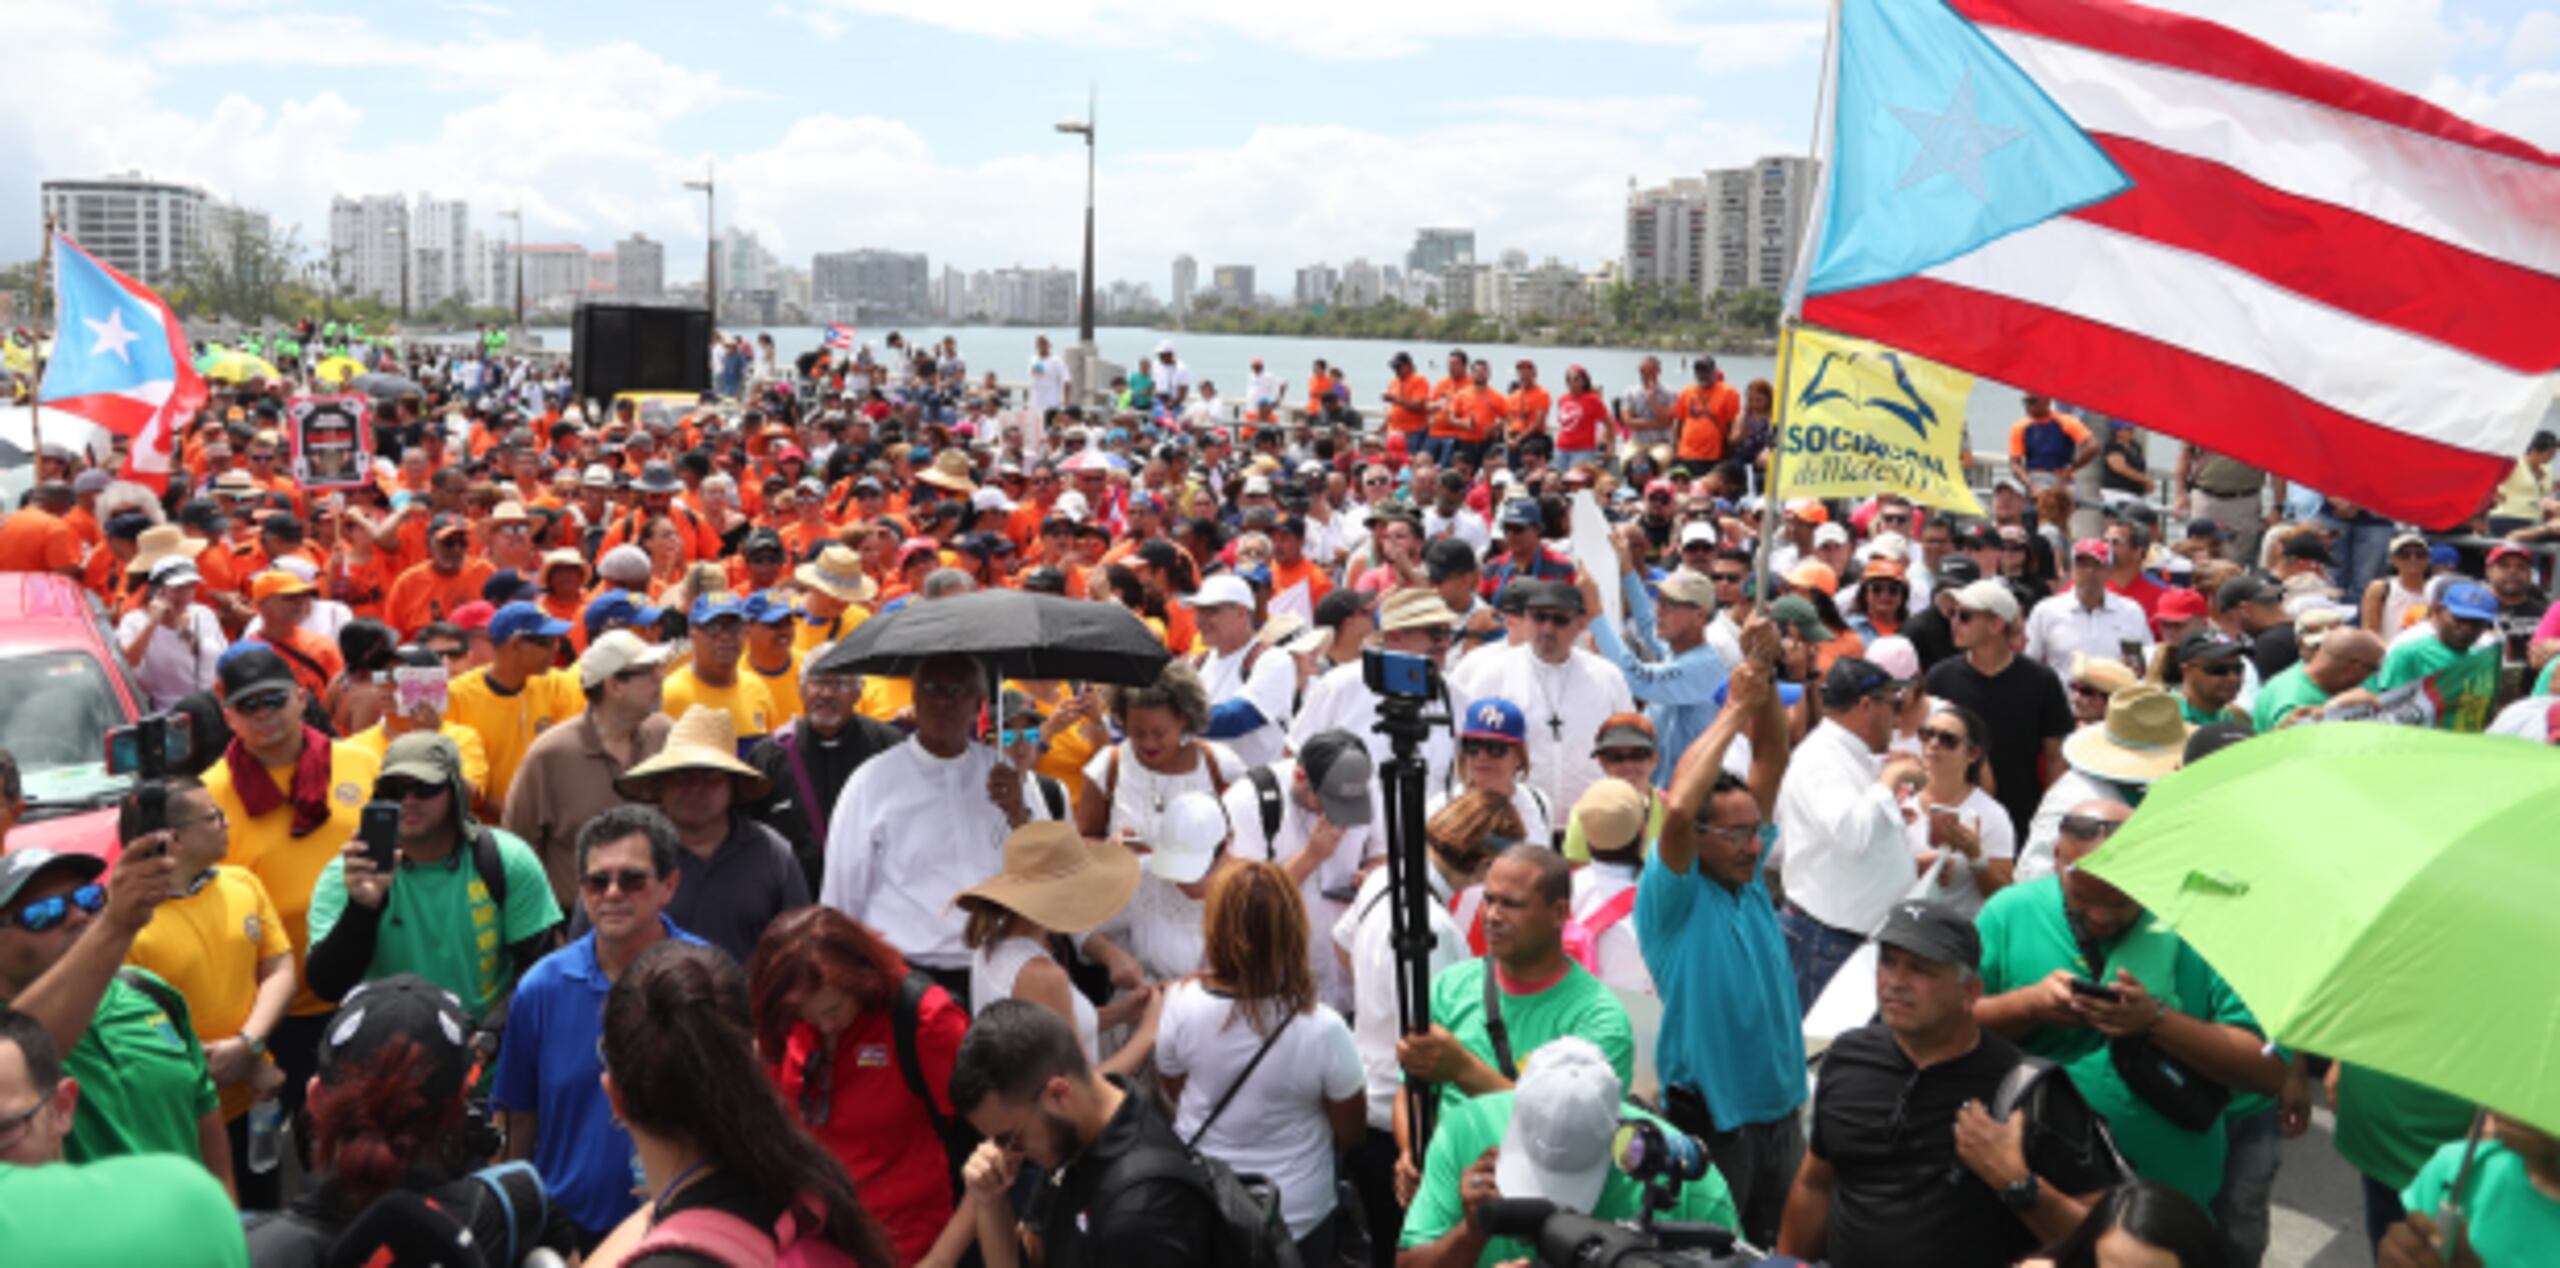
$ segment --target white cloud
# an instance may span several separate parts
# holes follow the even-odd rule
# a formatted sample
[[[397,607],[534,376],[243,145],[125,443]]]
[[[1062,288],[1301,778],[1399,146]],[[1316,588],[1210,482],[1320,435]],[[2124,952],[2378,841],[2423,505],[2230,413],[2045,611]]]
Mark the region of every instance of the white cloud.
[[[2506,45],[2505,65],[2515,70],[2549,69],[2553,64],[2560,64],[2560,14],[2547,9],[2537,9],[2527,13],[2518,23]]]

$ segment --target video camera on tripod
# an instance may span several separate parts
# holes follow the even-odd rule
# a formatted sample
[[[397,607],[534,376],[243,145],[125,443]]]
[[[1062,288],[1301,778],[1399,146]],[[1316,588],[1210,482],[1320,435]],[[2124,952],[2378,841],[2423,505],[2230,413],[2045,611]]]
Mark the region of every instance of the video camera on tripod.
[[[1538,1198],[1503,1198],[1485,1202],[1475,1211],[1476,1228],[1487,1235],[1519,1239],[1536,1249],[1536,1263],[1553,1268],[1734,1268],[1797,1264],[1792,1258],[1765,1258],[1744,1244],[1732,1230],[1716,1224],[1661,1221],[1658,1215],[1674,1206],[1680,1186],[1702,1179],[1709,1168],[1706,1148],[1694,1138],[1643,1119],[1622,1119],[1613,1142],[1612,1159],[1618,1170],[1643,1185],[1639,1213],[1633,1221],[1605,1221]]]
[[[1436,665],[1429,657],[1371,647],[1362,652],[1363,681],[1377,700],[1376,731],[1389,739],[1392,755],[1380,770],[1388,854],[1392,946],[1395,954],[1399,1033],[1409,1035],[1427,1034],[1430,1028],[1430,953],[1436,941],[1429,922],[1430,893],[1425,822],[1427,767],[1420,748],[1434,726],[1448,725],[1447,716],[1427,716],[1427,707],[1447,697]],[[1405,1088],[1412,1165],[1421,1170],[1436,1117],[1438,1090],[1425,1081],[1408,1079]]]

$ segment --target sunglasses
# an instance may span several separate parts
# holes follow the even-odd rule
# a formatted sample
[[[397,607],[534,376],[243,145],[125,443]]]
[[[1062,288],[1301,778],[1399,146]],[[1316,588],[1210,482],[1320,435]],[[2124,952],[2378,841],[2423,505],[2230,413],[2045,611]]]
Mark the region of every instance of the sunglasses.
[[[446,785],[410,779],[394,778],[378,780],[375,786],[376,799],[388,801],[424,800],[448,790]]]
[[[1461,748],[1463,755],[1471,757],[1496,757],[1507,756],[1515,751],[1515,747],[1510,741],[1495,739],[1472,738],[1462,741]]]
[[[1035,724],[1027,727],[999,729],[997,735],[999,747],[1011,747],[1018,744],[1039,744],[1043,740],[1041,727]]]
[[[2103,699],[2108,698],[2110,694],[2103,689],[2085,682],[2074,680],[2067,685],[2073,694],[2078,695]]]
[[[2237,660],[2212,664],[2192,664],[2185,667],[2187,672],[2219,677],[2240,675],[2243,667]]]
[[[1944,729],[1925,726],[1917,731],[1918,738],[1925,747],[1960,750],[1970,743],[1969,738],[1960,733]]]
[[[914,694],[920,697],[954,701],[976,697],[983,690],[978,684],[971,682],[936,681],[915,683]]]
[[[1741,585],[1746,579],[1745,574],[1737,572],[1716,572],[1710,574],[1710,579],[1714,584],[1723,585]]]
[[[2089,815],[2069,814],[2062,817],[2059,827],[2062,834],[2085,840],[2102,840],[2114,834],[2122,825],[2122,821],[2104,819]]]
[[[106,904],[106,890],[103,884],[93,881],[68,892],[26,904],[11,918],[18,927],[29,933],[44,933],[63,923],[75,904],[83,913],[96,916]]]
[[[431,648],[432,652],[440,658],[447,661],[457,661],[465,659],[469,655],[467,646],[463,647],[453,647]]]
[[[581,877],[582,888],[588,895],[601,896],[616,888],[626,894],[642,893],[657,878],[653,871],[636,867],[587,873]]]
[[[1597,760],[1604,764],[1616,764],[1654,761],[1655,755],[1654,751],[1642,749],[1608,749],[1597,752]]]
[[[1540,609],[1528,612],[1526,616],[1533,624],[1555,627],[1566,627],[1572,625],[1576,617],[1571,613],[1550,609]]]
[[[229,702],[231,710],[245,717],[262,716],[282,708],[289,702],[290,692],[278,691],[253,693]]]

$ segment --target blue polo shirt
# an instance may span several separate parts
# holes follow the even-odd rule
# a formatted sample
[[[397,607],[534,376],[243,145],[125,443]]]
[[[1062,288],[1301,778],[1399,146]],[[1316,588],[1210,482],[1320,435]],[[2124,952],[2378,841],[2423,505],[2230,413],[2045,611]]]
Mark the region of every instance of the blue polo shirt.
[[[491,1095],[498,1110],[536,1114],[538,1139],[533,1161],[553,1199],[588,1234],[599,1235],[612,1229],[638,1205],[633,1195],[632,1140],[615,1120],[599,1081],[602,1008],[611,983],[598,964],[592,931],[537,962],[516,987]],[[681,943],[704,944],[662,914],[661,923],[668,937]]]
[[[1706,877],[1694,862],[1686,875],[1669,870],[1657,852],[1643,866],[1634,914],[1639,943],[1664,1009],[1656,1063],[1663,1085],[1693,1088],[1702,1095],[1719,1130],[1773,1121],[1795,1111],[1805,1101],[1807,1077],[1800,1008],[1787,948],[1763,877],[1756,868],[1751,882],[1736,893]]]

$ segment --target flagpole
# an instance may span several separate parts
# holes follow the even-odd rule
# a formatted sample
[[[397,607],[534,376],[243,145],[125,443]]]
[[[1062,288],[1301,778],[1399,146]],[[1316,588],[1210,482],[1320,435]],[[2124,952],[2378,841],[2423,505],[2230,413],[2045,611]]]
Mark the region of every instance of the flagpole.
[[[30,363],[34,380],[29,393],[30,415],[30,439],[36,466],[40,468],[43,450],[41,438],[41,395],[46,364],[45,343],[40,330],[30,346]],[[54,217],[49,211],[43,215],[44,245],[37,262],[38,268],[34,293],[30,297],[30,309],[37,307],[44,295],[53,245]],[[55,338],[59,339],[60,306],[58,295],[54,310]]]
[[[1826,31],[1810,152],[1816,163],[1816,182],[1808,213],[1808,222],[1788,285],[1779,330],[1778,382],[1773,414],[1768,477],[1764,489],[1760,530],[1754,562],[1753,612],[1765,615],[1770,589],[1769,569],[1780,511],[1779,476],[1792,391],[1791,375],[1794,350],[1807,283],[1825,224],[1832,167],[1823,144],[1834,105],[1842,0],[1832,0],[1827,7]]]

